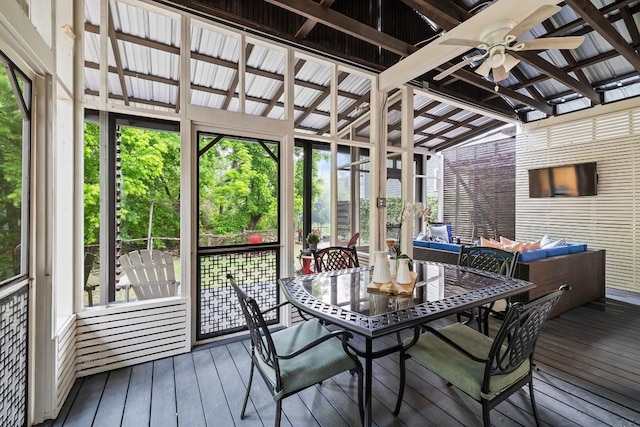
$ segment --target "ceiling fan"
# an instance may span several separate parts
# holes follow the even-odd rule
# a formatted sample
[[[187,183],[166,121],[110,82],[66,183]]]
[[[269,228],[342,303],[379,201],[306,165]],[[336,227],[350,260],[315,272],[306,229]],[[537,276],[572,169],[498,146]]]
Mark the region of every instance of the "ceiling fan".
[[[481,34],[479,40],[470,40],[458,38],[449,38],[441,41],[441,45],[464,46],[474,47],[485,52],[473,56],[443,71],[433,78],[438,81],[467,65],[485,59],[475,70],[476,73],[488,79],[491,72],[494,83],[507,79],[510,71],[521,61],[508,53],[510,51],[543,50],[552,49],[574,49],[580,46],[584,40],[584,36],[552,37],[527,40],[518,42],[517,38],[562,9],[556,5],[543,5],[518,23],[512,20],[504,20],[487,27]]]

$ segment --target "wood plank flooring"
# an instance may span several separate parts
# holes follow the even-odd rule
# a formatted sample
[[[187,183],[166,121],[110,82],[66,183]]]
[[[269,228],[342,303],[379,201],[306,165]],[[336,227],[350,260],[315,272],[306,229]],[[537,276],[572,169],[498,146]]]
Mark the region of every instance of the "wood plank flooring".
[[[255,375],[246,419],[240,420],[239,415],[247,382],[250,363],[247,339],[220,345],[196,348],[191,353],[91,376],[77,380],[58,418],[42,425],[55,427],[166,426],[273,426],[275,405],[262,379]],[[621,294],[614,292],[603,302],[589,304],[547,321],[537,347],[536,360],[539,371],[534,374],[535,396],[543,426],[640,426],[640,308],[638,294]],[[391,412],[395,403],[399,381],[397,354],[374,361],[373,410],[375,426],[474,426],[482,424],[480,405],[409,359],[405,399],[399,416],[394,418]],[[347,374],[340,374],[332,379],[284,400],[282,426],[359,426],[356,395],[356,380]],[[492,424],[496,426],[535,426],[526,386],[491,412]],[[395,337],[381,339],[377,345],[383,346]],[[494,332],[498,322],[494,320],[492,326]]]

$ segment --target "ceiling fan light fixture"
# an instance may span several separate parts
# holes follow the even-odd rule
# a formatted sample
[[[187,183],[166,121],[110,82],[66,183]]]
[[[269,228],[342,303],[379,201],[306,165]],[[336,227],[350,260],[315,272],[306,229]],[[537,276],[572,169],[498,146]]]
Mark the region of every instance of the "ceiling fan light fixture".
[[[510,55],[506,54],[505,55],[505,60],[503,64],[504,67],[507,73],[515,67],[520,61],[520,60]]]

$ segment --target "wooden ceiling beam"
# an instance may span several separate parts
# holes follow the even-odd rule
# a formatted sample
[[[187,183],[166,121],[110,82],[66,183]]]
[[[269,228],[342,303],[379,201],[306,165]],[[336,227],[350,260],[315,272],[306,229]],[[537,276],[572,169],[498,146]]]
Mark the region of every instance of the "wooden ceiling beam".
[[[540,72],[549,76],[575,91],[576,92],[588,98],[595,104],[601,104],[601,100],[600,95],[595,92],[589,83],[582,82],[572,77],[568,74],[547,61],[534,52],[528,51],[510,51],[510,54],[519,59],[525,60],[530,65],[535,68]]]
[[[118,38],[116,32],[111,11],[111,8],[108,8],[108,28],[109,40],[111,44],[116,65],[116,72],[121,86],[122,94],[125,105],[129,106],[129,98],[123,71],[121,53],[117,42]]]
[[[402,0],[403,3],[417,11],[443,29],[449,31],[472,16],[470,13],[453,2],[446,0]]]
[[[627,42],[613,26],[591,2],[590,0],[565,0],[566,4],[570,6],[578,15],[596,31],[616,50],[633,66],[636,71],[640,71],[640,56]]]
[[[472,131],[466,133],[455,138],[453,138],[445,142],[432,147],[432,151],[433,150],[437,152],[446,149],[450,148],[461,143],[469,141],[470,139],[496,129],[505,125],[505,123],[497,120],[494,120],[481,126],[477,127]]]
[[[233,98],[236,91],[236,87],[238,86],[240,74],[236,68],[233,80],[229,86],[226,95],[225,99],[221,107],[222,110],[227,110],[230,103]],[[245,49],[245,65],[248,58],[249,58],[252,51],[255,45],[248,43]]]
[[[553,115],[552,107],[544,102],[542,102],[519,93],[507,87],[499,87],[499,90],[496,95],[509,98],[519,103],[524,104],[540,111],[548,115]],[[491,93],[495,93],[495,84],[481,78],[473,72],[465,69],[456,70],[453,75],[457,78],[468,83]],[[444,69],[453,64],[444,64],[440,67]],[[493,107],[483,104],[479,104],[488,109],[493,109]]]
[[[546,34],[545,37],[553,37],[566,35],[570,33],[572,35],[579,35],[590,32],[592,29],[586,28],[584,33],[578,33],[577,31],[587,23],[581,17],[577,19],[557,28],[553,31]],[[610,4],[601,8],[598,13],[602,16],[608,15],[615,11],[627,6],[636,0],[622,0]],[[607,19],[615,21],[619,20],[621,17],[616,15],[612,15]],[[578,14],[578,10],[574,12]]]
[[[264,111],[263,110],[262,116],[266,117],[271,111],[274,107],[280,98],[284,93],[285,86],[286,85],[282,84],[274,95]],[[294,78],[306,62],[306,60],[298,59],[294,66]]]
[[[298,126],[302,121],[315,111],[315,110],[330,94],[331,90],[331,86],[327,86],[322,93],[318,95],[314,101],[306,108],[302,114],[295,119],[294,126]],[[349,74],[345,72],[340,72],[337,77],[336,85],[339,86],[340,84]]]
[[[310,0],[264,0],[267,2],[304,17],[315,20],[324,25],[399,55],[403,57],[407,56],[418,50],[414,46],[373,28],[358,21],[320,5]]]
[[[318,21],[314,19],[308,18],[302,26],[298,30],[295,35],[295,38],[299,39],[303,39],[307,37],[310,32],[316,25]],[[335,0],[321,0],[320,5],[327,8],[331,7]]]

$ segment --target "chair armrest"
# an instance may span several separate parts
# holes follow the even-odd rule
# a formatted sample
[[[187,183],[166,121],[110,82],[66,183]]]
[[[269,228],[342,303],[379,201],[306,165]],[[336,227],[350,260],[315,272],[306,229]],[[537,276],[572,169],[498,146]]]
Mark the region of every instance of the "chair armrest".
[[[281,308],[283,306],[289,304],[289,301],[285,301],[276,305],[261,311],[261,314],[264,314],[269,312],[270,311]]]
[[[290,359],[298,356],[303,353],[332,338],[341,336],[343,345],[346,351],[346,343],[347,339],[352,337],[351,333],[345,330],[337,330],[332,332],[319,338],[299,349],[289,354],[285,355],[277,355],[276,357],[279,359]]]
[[[290,304],[290,302],[289,301],[285,301],[281,303],[271,307],[260,312],[263,314],[263,315],[268,312],[273,310],[278,309],[283,306]],[[300,316],[304,321],[309,320],[300,309],[299,307],[296,307]]]

